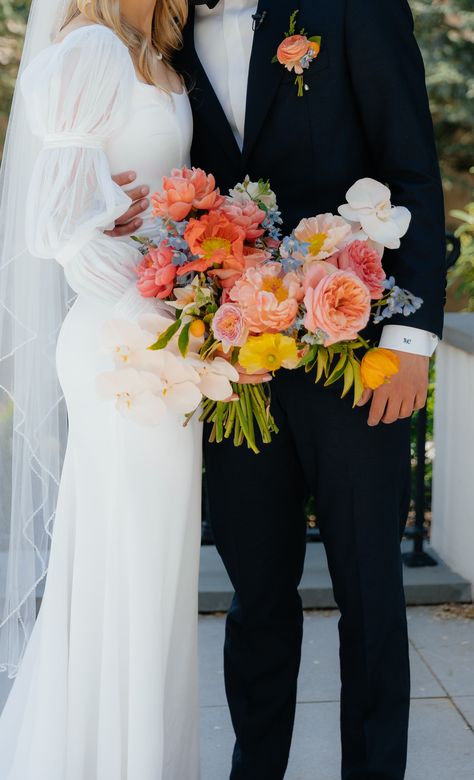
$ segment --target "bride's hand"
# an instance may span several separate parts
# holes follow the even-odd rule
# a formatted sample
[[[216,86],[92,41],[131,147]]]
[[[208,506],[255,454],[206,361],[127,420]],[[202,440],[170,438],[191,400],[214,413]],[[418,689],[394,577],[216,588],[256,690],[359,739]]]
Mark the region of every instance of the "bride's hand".
[[[262,370],[254,374],[250,374],[246,373],[244,369],[238,364],[235,366],[239,374],[239,384],[260,384],[270,382],[273,378],[271,374],[266,372]]]
[[[114,230],[106,231],[106,235],[113,237],[121,237],[133,234],[142,226],[143,222],[140,216],[149,207],[149,200],[147,197],[150,191],[148,186],[137,186],[132,189],[126,191],[133,203],[124,215],[117,219]],[[121,187],[125,188],[136,180],[136,174],[132,171],[129,171],[112,176],[113,181]]]

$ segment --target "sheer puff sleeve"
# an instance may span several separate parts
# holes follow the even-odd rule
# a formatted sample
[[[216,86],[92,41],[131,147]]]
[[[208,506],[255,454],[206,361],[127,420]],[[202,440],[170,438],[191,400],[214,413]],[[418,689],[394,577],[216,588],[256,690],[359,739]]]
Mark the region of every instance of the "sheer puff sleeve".
[[[33,256],[56,259],[64,268],[67,281],[76,293],[100,298],[132,309],[138,306],[134,270],[140,254],[128,241],[108,237],[104,233],[131,204],[130,198],[113,182],[105,148],[107,141],[122,125],[127,117],[136,76],[128,50],[111,30],[95,25],[77,29],[60,42],[43,51],[30,65],[22,76],[21,88],[34,134],[41,137],[43,144],[31,180],[26,208],[27,236],[28,247]]]

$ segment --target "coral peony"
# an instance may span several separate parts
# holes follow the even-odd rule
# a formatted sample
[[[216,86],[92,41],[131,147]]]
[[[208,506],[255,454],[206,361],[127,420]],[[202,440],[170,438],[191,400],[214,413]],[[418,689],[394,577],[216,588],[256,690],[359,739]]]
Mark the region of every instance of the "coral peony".
[[[173,250],[164,243],[158,248],[152,248],[138,265],[136,271],[138,278],[137,286],[140,293],[144,298],[153,297],[163,299],[169,296],[173,292],[173,287],[177,272],[177,268],[173,264]]]
[[[364,356],[361,362],[361,376],[364,387],[374,390],[389,381],[390,377],[398,373],[400,366],[400,360],[396,354],[390,350],[382,348],[375,348],[368,351]]]
[[[246,240],[253,241],[262,236],[265,232],[261,225],[267,215],[254,201],[247,199],[243,202],[227,198],[220,209],[231,222],[244,230]]]
[[[308,39],[302,35],[293,35],[285,38],[278,48],[277,53],[277,58],[280,64],[284,65],[287,70],[292,71],[299,75],[303,73],[303,68],[301,64],[301,60],[308,52],[312,48]]]
[[[314,333],[321,331],[327,335],[323,345],[328,346],[337,342],[356,338],[358,333],[366,326],[369,320],[371,309],[370,293],[366,285],[352,272],[339,270],[328,275],[314,288],[309,288],[306,293],[304,301],[307,312],[305,320],[305,326],[309,331]]]
[[[243,346],[248,337],[248,331],[245,325],[244,318],[241,310],[237,305],[230,303],[225,303],[217,311],[213,319],[212,328],[215,338],[222,343],[223,348],[226,353],[233,347],[239,346]]]
[[[337,258],[337,266],[342,270],[351,270],[368,286],[372,299],[378,299],[382,297],[384,293],[384,287],[382,283],[386,279],[386,275],[383,269],[380,254],[371,245],[368,241],[362,241],[356,240],[345,248]]]
[[[221,265],[227,262],[234,262],[243,263],[243,247],[245,234],[243,230],[230,222],[224,214],[218,211],[212,211],[198,219],[191,219],[183,237],[188,243],[192,253],[198,258],[188,263],[178,269],[178,275],[184,275],[192,271],[203,272],[215,265]]]
[[[152,196],[153,212],[155,216],[172,219],[176,221],[182,221],[189,215],[192,210],[209,210],[217,208],[223,204],[223,199],[215,185],[215,178],[211,175],[207,175],[203,170],[194,168],[190,169],[185,168],[179,169],[173,169],[171,177],[163,177],[162,190]]]
[[[292,272],[285,274],[281,263],[273,262],[254,268],[249,269],[240,280],[236,282],[230,293],[230,298],[241,307],[246,323],[251,333],[261,333],[265,332],[276,333],[285,330],[293,325],[297,315],[299,303],[304,295],[300,279],[297,274]]]
[[[328,258],[343,249],[346,245],[352,232],[349,224],[343,218],[329,214],[322,214],[312,218],[302,220],[294,232],[295,240],[309,245],[307,255],[303,258],[307,263],[317,260],[323,260]]]

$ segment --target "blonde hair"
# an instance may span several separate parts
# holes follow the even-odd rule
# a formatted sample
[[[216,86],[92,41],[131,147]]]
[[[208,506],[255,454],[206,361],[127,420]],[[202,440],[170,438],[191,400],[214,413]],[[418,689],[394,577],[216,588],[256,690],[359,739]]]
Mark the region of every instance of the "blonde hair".
[[[174,53],[182,47],[182,31],[188,17],[188,7],[187,0],[157,0],[153,18],[151,41],[142,32],[131,25],[124,19],[120,11],[120,0],[71,0],[61,28],[65,27],[81,14],[94,23],[101,24],[113,30],[129,50],[141,77],[148,83],[156,83],[156,71],[155,67],[157,55],[161,54],[166,62],[170,62]]]

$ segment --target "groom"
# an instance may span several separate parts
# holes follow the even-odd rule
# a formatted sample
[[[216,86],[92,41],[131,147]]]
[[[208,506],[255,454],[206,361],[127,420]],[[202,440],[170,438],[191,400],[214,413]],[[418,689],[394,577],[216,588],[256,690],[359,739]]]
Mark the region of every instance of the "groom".
[[[304,217],[338,210],[348,188],[359,178],[372,177],[390,185],[394,203],[410,208],[413,222],[400,250],[386,253],[383,265],[399,284],[425,299],[422,309],[407,320],[396,316],[382,331],[371,335],[400,354],[400,374],[353,410],[349,401],[339,399],[340,389],[323,388],[303,372],[279,372],[272,384],[272,407],[281,433],[257,456],[228,442],[206,446],[206,467],[215,540],[236,592],[227,621],[225,648],[226,689],[236,737],[231,780],[281,780],[285,776],[293,728],[303,624],[302,605],[297,591],[303,569],[306,531],[303,508],[308,492],[313,493],[337,602],[340,609],[342,780],[402,780],[405,772],[410,683],[400,544],[409,505],[410,415],[426,402],[429,359],[442,332],[445,271],[443,200],[421,58],[413,36],[412,19],[407,0],[259,0],[211,0],[192,9],[179,66],[188,79],[195,123],[192,163],[214,174],[223,192],[245,177],[269,179],[282,211],[286,234]],[[298,9],[297,28],[322,37],[321,52],[305,74],[307,90],[298,98],[293,75],[272,60],[289,26],[290,15]],[[239,490],[229,487],[238,476]]]

